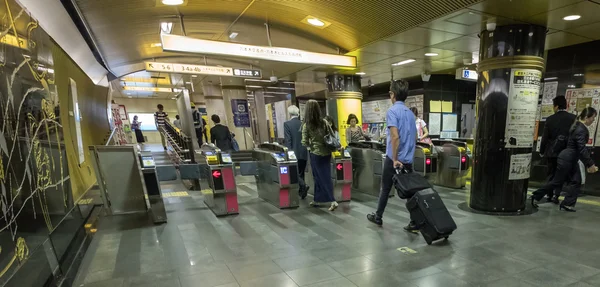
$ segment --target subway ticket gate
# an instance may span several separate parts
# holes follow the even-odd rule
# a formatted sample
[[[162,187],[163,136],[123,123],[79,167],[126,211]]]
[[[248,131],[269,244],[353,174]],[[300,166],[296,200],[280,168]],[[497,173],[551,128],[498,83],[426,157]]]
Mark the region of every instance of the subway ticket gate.
[[[438,157],[438,172],[435,180],[435,184],[438,185],[451,188],[461,188],[466,186],[466,177],[470,164],[470,153],[466,142],[452,140],[436,139],[432,142],[436,146]]]
[[[157,171],[155,162],[153,156],[149,154],[138,153],[138,157],[142,174],[147,201],[151,217],[155,223],[167,223],[167,217],[160,187],[159,178],[157,175]]]
[[[352,162],[352,192],[359,192],[369,194],[375,196],[379,196],[381,185],[381,180],[383,168],[383,161],[386,156],[385,151],[386,145],[381,143],[369,141],[360,141],[358,142],[351,142],[346,149],[350,154]]]
[[[204,143],[197,154],[197,162],[199,163],[200,181],[200,186],[203,187],[201,191],[203,194],[204,202],[216,216],[222,216],[234,214],[238,214],[239,210],[237,194],[237,190],[234,173],[234,165],[231,159],[231,155],[223,152],[213,144]]]
[[[434,183],[437,177],[438,163],[438,157],[437,150],[432,144],[417,142],[414,155],[413,168],[415,172],[419,173],[429,181],[429,182]]]
[[[285,146],[275,143],[263,143],[253,150],[253,162],[239,164],[243,175],[248,175],[253,174],[255,177],[259,197],[281,209],[286,208],[294,208],[299,206],[299,199],[298,170],[296,157],[293,151],[289,151]],[[255,171],[243,171],[252,169]]]
[[[334,189],[334,197],[337,202],[351,201],[352,177],[353,169],[352,160],[349,150],[343,149],[345,150],[333,152],[330,166],[331,168],[331,173]],[[310,194],[314,194],[314,179],[312,173],[310,162],[307,166],[307,175],[305,175],[305,183],[310,187],[309,192]]]

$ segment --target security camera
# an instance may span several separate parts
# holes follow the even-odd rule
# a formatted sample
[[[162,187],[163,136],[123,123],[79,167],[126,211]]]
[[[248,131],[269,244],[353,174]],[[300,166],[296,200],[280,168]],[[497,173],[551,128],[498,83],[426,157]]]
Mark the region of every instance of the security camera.
[[[487,23],[486,25],[486,29],[491,32],[495,30],[496,28],[496,23],[494,22],[490,22],[492,23]]]
[[[270,78],[270,82],[272,83],[276,83],[278,82],[278,78],[275,76],[271,76]]]
[[[428,82],[431,76],[431,74],[427,72],[423,72],[422,74],[421,72],[421,77],[423,82]]]

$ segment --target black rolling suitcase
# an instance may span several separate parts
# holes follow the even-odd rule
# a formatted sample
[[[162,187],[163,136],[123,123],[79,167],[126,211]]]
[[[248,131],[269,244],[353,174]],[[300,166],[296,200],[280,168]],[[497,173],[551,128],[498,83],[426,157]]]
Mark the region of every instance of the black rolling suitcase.
[[[434,241],[444,238],[447,239],[457,227],[447,208],[446,207],[437,192],[431,188],[427,188],[419,191],[414,194],[411,199],[407,201],[406,206],[410,213],[411,218],[419,228],[420,232],[429,246]]]

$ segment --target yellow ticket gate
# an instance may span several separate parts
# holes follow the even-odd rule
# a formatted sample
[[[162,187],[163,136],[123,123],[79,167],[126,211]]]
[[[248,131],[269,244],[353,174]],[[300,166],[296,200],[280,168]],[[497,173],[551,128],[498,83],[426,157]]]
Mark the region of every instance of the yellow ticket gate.
[[[413,168],[415,172],[419,173],[427,179],[432,183],[434,182],[437,177],[438,165],[438,155],[436,150],[432,144],[418,142],[416,145],[413,164]]]
[[[461,188],[466,186],[467,174],[470,167],[470,157],[466,142],[453,140],[435,139],[433,142],[437,150],[438,156],[438,171],[435,183],[437,185],[452,188]]]

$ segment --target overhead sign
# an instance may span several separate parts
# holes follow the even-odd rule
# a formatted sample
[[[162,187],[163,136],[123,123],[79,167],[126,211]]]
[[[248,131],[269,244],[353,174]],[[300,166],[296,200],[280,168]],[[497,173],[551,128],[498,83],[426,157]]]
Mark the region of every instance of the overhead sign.
[[[301,50],[277,47],[269,47],[248,45],[233,43],[205,40],[163,33],[161,37],[163,51],[221,55],[250,58],[284,62],[349,67],[356,68],[356,57],[340,55],[310,52]]]
[[[148,87],[130,86],[125,86],[124,85],[123,90],[135,91],[150,92],[164,92],[169,93],[173,92],[173,89],[171,88],[159,87]]]
[[[459,69],[456,70],[456,79],[461,80],[473,81],[477,81],[478,77],[477,71],[459,68]]]
[[[259,78],[263,77],[261,71],[256,69],[244,69],[225,67],[184,64],[173,63],[151,62],[145,62],[146,67],[146,71],[151,72],[177,73],[186,74],[201,74],[223,76],[250,77]]]
[[[250,77],[254,77],[261,78],[261,72],[260,70],[252,69],[241,69],[235,68],[234,67],[233,72],[235,76]]]

